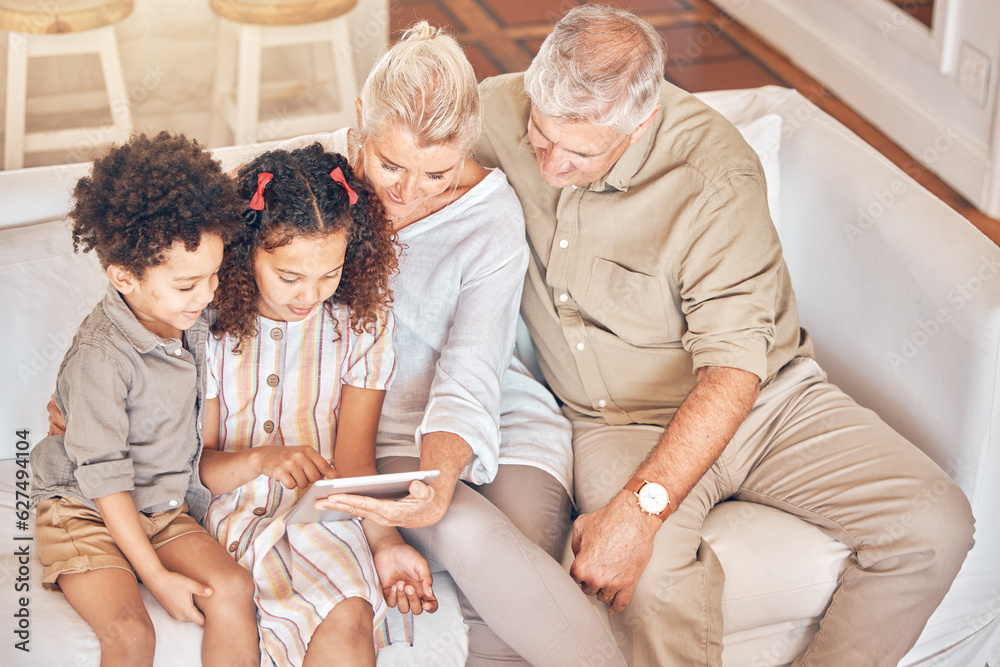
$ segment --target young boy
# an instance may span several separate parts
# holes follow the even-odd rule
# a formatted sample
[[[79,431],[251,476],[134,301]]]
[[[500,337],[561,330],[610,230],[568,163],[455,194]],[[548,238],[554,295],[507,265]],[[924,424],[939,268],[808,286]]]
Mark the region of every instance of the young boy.
[[[65,434],[44,438],[31,452],[37,539],[46,588],[61,591],[96,632],[101,648],[101,665],[152,665],[155,641],[152,623],[139,594],[138,577],[173,618],[203,625],[202,664],[259,665],[259,653],[252,579],[199,524],[210,498],[198,475],[204,410],[206,321],[201,313],[213,298],[224,246],[240,224],[241,205],[230,180],[196,142],[164,132],[152,139],[140,134],[95,162],[91,176],[78,181],[72,213],[74,248],[96,253],[109,279],[108,293],[81,325],[59,369],[54,400],[65,420]]]

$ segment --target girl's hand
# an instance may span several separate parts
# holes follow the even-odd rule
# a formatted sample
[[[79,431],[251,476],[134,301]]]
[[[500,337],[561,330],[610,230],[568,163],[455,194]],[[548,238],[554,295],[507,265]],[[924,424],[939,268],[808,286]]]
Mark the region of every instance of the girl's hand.
[[[56,405],[54,399],[54,395],[50,395],[50,400],[46,406],[49,428],[47,436],[60,435],[65,435],[65,425],[63,416]]]
[[[269,445],[250,449],[254,468],[258,473],[275,479],[288,489],[306,488],[321,478],[336,478],[337,476],[332,464],[309,446],[293,446]]]
[[[415,615],[426,611],[431,614],[437,610],[438,604],[432,590],[432,577],[427,562],[414,548],[399,540],[399,543],[392,543],[373,551],[376,570],[382,583],[383,593],[388,605],[395,607],[403,614],[412,611]]]
[[[408,496],[398,501],[383,500],[365,496],[346,494],[333,494],[324,499],[317,501],[315,505],[316,509],[329,509],[350,513],[360,518],[373,521],[379,525],[412,528],[433,525],[445,515],[451,502],[454,486],[440,486],[441,477],[430,486],[418,481],[411,482]]]
[[[200,627],[204,627],[204,617],[195,604],[193,596],[207,597],[211,596],[213,592],[212,588],[180,574],[163,569],[160,573],[152,577],[147,575],[142,581],[171,617],[179,621],[191,621]]]

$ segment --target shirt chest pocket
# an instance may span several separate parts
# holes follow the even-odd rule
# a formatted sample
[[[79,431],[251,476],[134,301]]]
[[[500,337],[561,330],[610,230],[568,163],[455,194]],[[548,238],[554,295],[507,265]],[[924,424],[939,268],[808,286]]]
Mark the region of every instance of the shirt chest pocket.
[[[628,270],[613,262],[600,258],[594,258],[591,273],[584,297],[580,303],[585,318],[612,332],[623,340],[635,346],[679,347],[686,327],[682,314],[674,305],[671,296],[665,293],[660,280],[650,275]]]

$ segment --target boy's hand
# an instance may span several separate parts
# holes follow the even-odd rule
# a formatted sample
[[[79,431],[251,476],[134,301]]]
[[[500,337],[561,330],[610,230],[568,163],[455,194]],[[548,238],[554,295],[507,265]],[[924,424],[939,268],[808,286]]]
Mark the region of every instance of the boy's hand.
[[[145,577],[142,581],[173,619],[192,622],[200,627],[204,627],[204,617],[196,605],[193,596],[208,597],[213,593],[211,587],[200,583],[183,575],[163,569],[158,575]]]
[[[251,449],[255,468],[258,473],[275,479],[288,489],[305,488],[320,479],[338,477],[332,464],[309,446],[293,446],[269,445]]]
[[[413,547],[400,541],[376,548],[373,552],[376,570],[382,583],[383,593],[387,603],[405,614],[410,611],[418,615],[424,611],[432,613],[438,609],[438,603],[432,591],[432,577],[427,562]]]

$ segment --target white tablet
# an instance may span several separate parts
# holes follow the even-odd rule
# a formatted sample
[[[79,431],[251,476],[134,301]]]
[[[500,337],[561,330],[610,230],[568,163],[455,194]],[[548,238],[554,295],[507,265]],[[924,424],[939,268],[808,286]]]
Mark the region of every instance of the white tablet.
[[[314,483],[296,503],[285,519],[286,524],[304,523],[322,521],[348,520],[354,518],[352,514],[331,510],[318,510],[314,506],[317,501],[333,494],[343,493],[397,501],[407,496],[410,483],[416,479],[430,485],[439,475],[439,470],[429,470],[333,479],[323,479]]]

